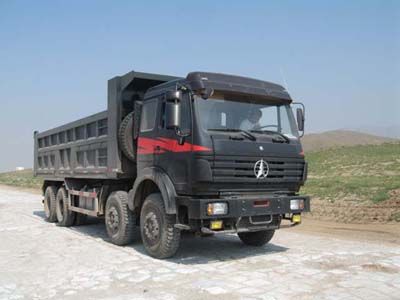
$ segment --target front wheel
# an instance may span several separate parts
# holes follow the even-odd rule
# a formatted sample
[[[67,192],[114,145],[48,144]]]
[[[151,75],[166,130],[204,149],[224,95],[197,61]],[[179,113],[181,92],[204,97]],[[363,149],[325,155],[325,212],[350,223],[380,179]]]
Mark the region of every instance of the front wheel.
[[[107,233],[110,238],[112,243],[121,246],[126,245],[132,242],[135,238],[135,217],[133,213],[129,210],[128,203],[128,194],[124,191],[118,191],[111,193],[107,200],[105,212],[105,221],[106,229]]]
[[[152,193],[145,200],[141,210],[140,221],[140,226],[143,243],[148,253],[153,257],[161,259],[170,257],[174,255],[179,247],[180,239],[180,230],[174,227],[175,223],[175,216],[166,214],[163,200],[160,193]]]
[[[264,231],[248,232],[244,232],[238,233],[238,235],[242,242],[247,245],[254,246],[262,246],[268,243],[272,238],[274,234],[275,230],[262,230]]]

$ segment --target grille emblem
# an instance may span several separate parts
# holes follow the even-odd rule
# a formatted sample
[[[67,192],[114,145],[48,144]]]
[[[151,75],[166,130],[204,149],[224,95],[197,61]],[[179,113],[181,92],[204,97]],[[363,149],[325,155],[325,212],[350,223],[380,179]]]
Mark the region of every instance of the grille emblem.
[[[257,161],[254,166],[254,173],[257,179],[263,179],[267,177],[269,172],[269,166],[267,162],[262,159],[258,161]]]
[[[263,146],[259,146],[259,150],[262,151],[264,150]]]

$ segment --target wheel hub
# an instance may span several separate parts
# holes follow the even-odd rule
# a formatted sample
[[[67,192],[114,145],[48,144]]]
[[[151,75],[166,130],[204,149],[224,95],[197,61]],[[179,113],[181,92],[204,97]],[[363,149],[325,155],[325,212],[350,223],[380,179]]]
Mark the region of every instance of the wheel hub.
[[[144,232],[147,238],[153,243],[157,241],[158,241],[160,233],[159,224],[157,217],[153,212],[149,212],[145,217],[144,226]]]
[[[108,227],[114,232],[118,230],[119,226],[119,214],[116,208],[115,207],[111,207],[108,213],[107,218],[108,216],[107,221]]]

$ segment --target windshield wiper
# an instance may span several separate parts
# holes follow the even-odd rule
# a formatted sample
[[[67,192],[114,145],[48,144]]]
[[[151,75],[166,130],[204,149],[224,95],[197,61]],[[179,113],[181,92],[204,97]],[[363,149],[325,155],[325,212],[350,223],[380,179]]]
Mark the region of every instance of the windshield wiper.
[[[242,133],[242,135],[253,141],[256,141],[257,139],[253,134],[246,130],[239,129],[223,128],[212,128],[207,130],[211,131],[215,131],[228,132],[237,132]]]
[[[286,143],[289,143],[290,141],[290,139],[288,137],[281,133],[276,131],[268,130],[251,130],[251,132],[267,134],[271,135],[275,135],[280,137],[283,138]]]

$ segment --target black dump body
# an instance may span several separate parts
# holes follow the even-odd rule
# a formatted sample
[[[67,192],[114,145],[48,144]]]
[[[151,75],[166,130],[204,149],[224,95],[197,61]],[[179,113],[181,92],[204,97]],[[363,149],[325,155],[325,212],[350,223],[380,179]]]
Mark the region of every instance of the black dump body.
[[[118,129],[122,119],[133,110],[133,102],[142,100],[146,91],[150,88],[169,81],[176,80],[177,77],[137,72],[133,71],[125,75],[114,77],[108,81],[108,110],[40,133],[35,132],[34,139],[34,174],[53,180],[62,180],[66,178],[110,179],[127,178],[133,179],[136,175],[136,165],[122,155],[118,145]]]

